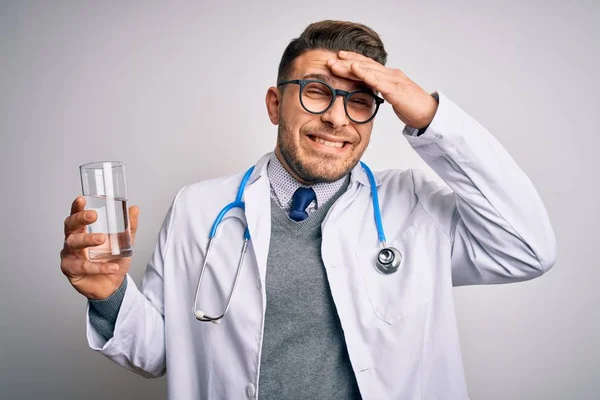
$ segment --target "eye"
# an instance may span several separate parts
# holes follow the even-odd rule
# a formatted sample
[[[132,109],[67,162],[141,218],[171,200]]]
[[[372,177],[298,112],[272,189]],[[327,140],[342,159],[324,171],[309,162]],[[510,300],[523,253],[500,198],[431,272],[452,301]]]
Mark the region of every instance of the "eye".
[[[331,97],[332,95],[331,91],[327,86],[320,82],[310,82],[304,87],[303,94],[306,96],[314,98],[318,98]]]
[[[305,91],[309,94],[322,95],[326,95],[326,93],[324,90],[313,88],[307,88]]]
[[[349,102],[352,106],[362,108],[372,108],[374,104],[375,100],[373,96],[371,94],[367,93],[359,93],[361,92],[353,94],[349,99]]]

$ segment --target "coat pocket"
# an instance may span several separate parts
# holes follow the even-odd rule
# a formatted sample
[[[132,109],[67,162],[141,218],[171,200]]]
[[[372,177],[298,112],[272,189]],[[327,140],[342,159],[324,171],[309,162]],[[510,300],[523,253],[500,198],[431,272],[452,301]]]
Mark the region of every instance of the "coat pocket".
[[[419,237],[417,225],[412,225],[396,238],[387,242],[388,246],[398,249],[402,257],[402,261],[398,270],[394,273],[386,275],[378,271],[375,265],[377,255],[382,247],[357,249],[358,264],[373,310],[377,317],[389,324],[408,317],[429,303],[431,299],[431,280],[429,268],[426,264],[427,260],[423,243],[424,239]]]

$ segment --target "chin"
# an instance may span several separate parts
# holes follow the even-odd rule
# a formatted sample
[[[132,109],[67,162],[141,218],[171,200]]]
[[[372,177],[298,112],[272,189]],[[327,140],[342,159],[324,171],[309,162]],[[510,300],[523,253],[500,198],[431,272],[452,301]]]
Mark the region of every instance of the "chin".
[[[280,132],[278,136],[278,144],[276,150],[281,161],[284,166],[294,176],[302,182],[310,184],[319,183],[327,183],[334,182],[346,176],[358,161],[360,157],[354,146],[348,145],[342,149],[332,149],[326,148],[320,144],[316,144],[310,139],[306,137],[298,143],[284,140],[285,138]]]
[[[297,171],[298,175],[308,182],[319,183],[328,183],[337,181],[347,175],[353,167],[337,160],[337,162],[325,161],[321,156],[317,160],[309,162],[303,162],[299,172]]]

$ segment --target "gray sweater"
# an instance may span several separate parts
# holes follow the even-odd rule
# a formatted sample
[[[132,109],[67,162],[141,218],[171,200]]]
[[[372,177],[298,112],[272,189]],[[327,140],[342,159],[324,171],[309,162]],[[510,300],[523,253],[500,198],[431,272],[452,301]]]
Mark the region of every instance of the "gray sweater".
[[[265,318],[259,386],[259,399],[350,399],[361,398],[348,355],[343,332],[330,291],[321,255],[321,224],[329,209],[347,188],[349,182],[347,178],[341,189],[328,201],[310,214],[306,220],[299,222],[293,221],[272,199],[271,238],[267,263],[266,287],[267,305]],[[110,298],[100,301],[90,300],[90,322],[107,340],[112,337],[118,312],[126,287],[126,282]]]

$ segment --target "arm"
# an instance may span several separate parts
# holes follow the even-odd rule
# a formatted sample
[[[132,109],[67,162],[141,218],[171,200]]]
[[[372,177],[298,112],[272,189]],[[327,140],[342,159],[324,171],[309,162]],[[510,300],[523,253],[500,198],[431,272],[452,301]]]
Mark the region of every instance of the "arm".
[[[124,294],[114,327],[113,336],[108,340],[102,335],[90,321],[90,308],[88,304],[87,323],[87,337],[90,347],[120,365],[148,378],[163,376],[166,370],[163,305],[163,272],[165,256],[169,246],[169,235],[176,201],[181,189],[170,206],[159,233],[155,249],[147,266],[140,290],[130,276],[126,277],[127,281]]]
[[[507,152],[489,132],[445,97],[440,96],[439,102],[398,69],[388,68],[371,59],[357,53],[340,51],[336,57],[326,61],[333,74],[350,79],[361,80],[378,92],[390,103],[399,119],[408,127],[404,132],[411,145],[452,189],[443,189],[419,176],[415,176],[415,189],[420,201],[447,234],[452,245],[452,275],[454,284],[498,283],[530,279],[548,270],[555,263],[556,251],[555,238],[544,207],[534,187]],[[416,130],[424,128],[425,132],[418,137]]]
[[[415,176],[415,191],[422,205],[434,219],[447,228],[447,233],[452,245],[452,276],[454,285],[506,283],[531,279],[541,275],[553,266],[556,256],[555,237],[544,206],[533,184],[501,145],[488,131],[442,94],[439,94],[439,106],[434,117],[426,131],[421,136],[412,136],[416,129],[406,127],[404,133],[411,146],[446,183],[452,190],[447,190],[421,176]]]

